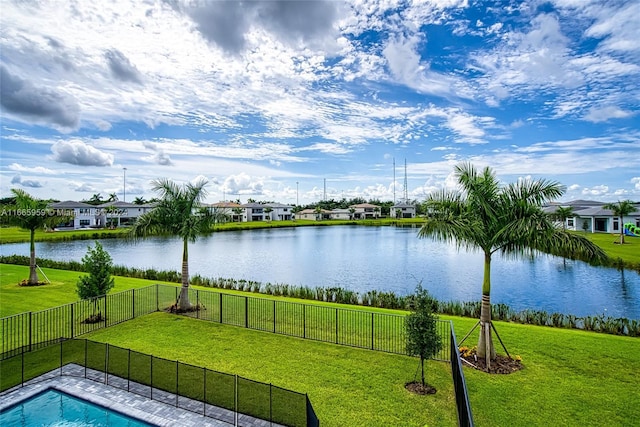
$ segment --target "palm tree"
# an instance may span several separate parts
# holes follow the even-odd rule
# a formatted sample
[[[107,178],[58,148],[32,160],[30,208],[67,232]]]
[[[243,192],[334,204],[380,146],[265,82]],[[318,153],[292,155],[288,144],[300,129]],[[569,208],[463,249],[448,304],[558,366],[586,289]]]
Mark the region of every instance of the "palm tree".
[[[238,222],[240,222],[242,221],[242,217],[243,209],[240,207],[236,207],[232,209],[233,213],[237,216],[238,220]]]
[[[144,197],[136,197],[133,202],[133,204],[138,205],[142,205],[146,203],[146,199],[145,201]]]
[[[207,181],[203,179],[193,184],[189,183],[181,186],[168,179],[160,179],[152,182],[152,189],[160,195],[160,200],[155,208],[139,217],[134,224],[130,231],[130,236],[135,239],[153,235],[168,235],[182,237],[183,243],[181,289],[177,307],[179,311],[189,311],[192,307],[189,300],[188,242],[196,242],[197,237],[209,233],[217,218],[209,209],[202,207],[201,203],[207,195],[205,188]]]
[[[115,193],[110,193],[107,202],[113,202],[118,201],[118,197],[116,193],[114,192]]]
[[[566,220],[570,218],[575,218],[579,216],[573,212],[573,207],[569,206],[570,207],[565,207],[559,206],[556,211],[551,214],[552,219],[562,222],[562,228],[566,230]]]
[[[633,204],[629,199],[624,201],[619,201],[616,203],[611,203],[603,205],[603,209],[607,209],[612,211],[615,216],[619,217],[620,221],[619,223],[620,235],[620,244],[624,244],[624,224],[623,226],[624,217],[637,210]]]
[[[322,218],[322,209],[320,205],[317,205],[314,210],[315,216],[316,216],[316,220],[321,220]]]
[[[264,210],[264,213],[267,214],[266,220],[269,221],[271,221],[271,215],[270,215],[273,211],[274,210],[270,207],[266,207]]]
[[[23,190],[19,189],[12,189],[11,191],[15,197],[15,205],[6,210],[8,214],[3,216],[9,224],[28,230],[30,233],[30,269],[29,278],[27,282],[28,285],[37,285],[39,280],[37,269],[35,250],[35,231],[46,226],[54,226],[61,222],[65,222],[68,218],[59,216],[52,215],[53,212],[48,209],[48,202],[44,200],[36,199]]]
[[[555,199],[563,193],[564,189],[559,183],[542,180],[533,181],[523,180],[502,187],[491,169],[487,167],[480,174],[471,164],[465,163],[455,166],[455,172],[461,189],[454,191],[443,190],[430,196],[426,202],[428,219],[419,231],[419,237],[432,237],[440,241],[454,241],[459,248],[481,250],[484,254],[484,270],[480,324],[480,334],[477,351],[478,357],[485,358],[488,366],[496,356],[492,335],[490,294],[491,288],[490,274],[492,256],[497,252],[513,256],[532,256],[538,251],[594,262],[603,262],[607,257],[604,251],[584,237],[556,227],[540,207],[544,202]]]
[[[100,193],[96,193],[92,195],[92,196],[86,203],[93,205],[98,205],[104,203]]]

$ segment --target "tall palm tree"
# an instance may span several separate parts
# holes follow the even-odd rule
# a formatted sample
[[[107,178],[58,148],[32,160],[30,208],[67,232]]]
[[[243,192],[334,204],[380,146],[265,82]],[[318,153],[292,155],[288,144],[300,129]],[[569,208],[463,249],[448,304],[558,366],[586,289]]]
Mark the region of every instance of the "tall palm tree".
[[[136,197],[133,202],[133,204],[140,205],[142,205],[146,203],[146,199],[145,201],[144,197]]]
[[[564,189],[559,183],[542,180],[523,180],[501,187],[493,171],[487,167],[479,173],[472,164],[465,163],[455,166],[455,172],[460,188],[455,191],[443,190],[430,196],[426,202],[428,219],[419,231],[419,237],[431,237],[440,241],[454,241],[458,247],[482,251],[484,255],[484,270],[480,324],[480,334],[477,351],[478,356],[487,360],[495,359],[496,354],[492,339],[490,294],[491,290],[491,259],[496,252],[513,256],[532,256],[538,251],[594,262],[602,262],[607,258],[604,251],[584,237],[556,227],[540,207],[544,202],[555,199],[563,193]]]
[[[188,183],[181,186],[168,179],[160,179],[152,181],[152,189],[160,195],[160,199],[156,207],[139,217],[130,230],[130,237],[136,239],[154,235],[179,236],[183,241],[181,289],[177,307],[179,311],[187,311],[192,309],[189,299],[188,243],[196,241],[197,237],[209,233],[217,218],[212,211],[200,205],[207,195],[205,188],[207,181],[203,179],[195,183]]]
[[[608,209],[612,211],[615,216],[619,217],[620,221],[619,223],[620,235],[620,244],[624,244],[624,224],[623,226],[624,217],[637,210],[633,204],[633,202],[629,200],[619,201],[616,203],[611,203],[603,205],[603,209]]]
[[[53,216],[55,212],[49,211],[48,206],[49,202],[42,200],[33,197],[23,190],[19,189],[12,189],[11,191],[15,197],[15,205],[10,207],[5,211],[9,214],[3,216],[6,222],[11,225],[17,226],[30,232],[30,269],[29,278],[27,282],[30,285],[37,285],[39,281],[37,270],[35,247],[35,231],[46,226],[54,226],[62,222],[66,222],[69,218],[58,216]]]

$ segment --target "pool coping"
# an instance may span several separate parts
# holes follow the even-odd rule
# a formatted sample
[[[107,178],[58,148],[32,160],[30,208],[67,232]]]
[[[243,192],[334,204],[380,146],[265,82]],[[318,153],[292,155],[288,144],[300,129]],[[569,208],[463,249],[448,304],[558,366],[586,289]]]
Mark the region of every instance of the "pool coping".
[[[205,415],[167,403],[165,401],[181,399],[181,403],[186,406],[195,401],[174,395],[154,388],[153,394],[162,397],[158,399],[152,399],[140,394],[131,392],[126,389],[106,384],[102,381],[88,378],[106,378],[107,382],[116,382],[123,379],[111,375],[107,376],[102,372],[87,369],[87,378],[84,377],[85,368],[79,365],[69,364],[28,381],[22,386],[16,386],[1,393],[0,412],[49,389],[57,390],[78,398],[160,427],[228,427],[234,425],[252,427],[280,426],[275,423],[241,414],[236,414],[232,411],[206,404],[206,411],[210,414],[216,413],[220,419]],[[149,390],[148,386],[131,382],[134,387],[139,386]],[[203,403],[198,402],[202,408]]]

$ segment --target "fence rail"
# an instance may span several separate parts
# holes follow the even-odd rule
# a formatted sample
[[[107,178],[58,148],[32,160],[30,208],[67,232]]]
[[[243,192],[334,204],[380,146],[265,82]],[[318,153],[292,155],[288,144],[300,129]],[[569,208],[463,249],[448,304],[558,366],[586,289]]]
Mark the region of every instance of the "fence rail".
[[[78,376],[100,382],[212,418],[228,422],[237,425],[238,413],[286,426],[299,427],[318,427],[319,422],[307,395],[265,383],[196,366],[161,358],[108,344],[81,339],[61,340],[57,345],[51,345],[28,352],[23,352],[0,361],[0,391],[20,386],[44,374],[59,369],[59,375]]]
[[[452,323],[451,322],[450,343],[451,349],[450,353],[451,357],[451,365],[458,419],[458,425],[461,427],[474,427],[474,423],[471,410],[470,403],[463,370],[455,334]]]
[[[406,355],[405,316],[399,315],[283,301],[271,299],[222,293],[213,291],[190,289],[189,296],[199,309],[185,315],[194,318],[285,335],[355,347]],[[179,287],[158,284],[107,295],[93,300],[84,300],[42,311],[25,313],[0,319],[0,333],[1,338],[0,358],[9,357],[26,350],[33,350],[61,339],[71,339],[99,329],[111,326],[157,311],[166,309],[175,303],[178,297]],[[443,339],[443,348],[435,359],[449,362],[450,354],[449,338],[450,324],[445,321],[438,321],[438,332]]]
[[[198,319],[290,336],[391,353],[406,355],[405,316],[400,315],[291,302],[257,297],[237,295],[190,288],[189,297],[198,309],[185,315]],[[176,302],[180,289],[174,286],[157,284],[146,287],[115,293],[92,300],[85,300],[38,312],[28,312],[0,319],[0,360],[47,346],[58,341],[75,338],[95,330],[115,325],[143,315],[169,308]],[[463,373],[451,322],[438,320],[437,327],[444,345],[434,359],[451,362],[459,420],[461,426],[472,426],[473,422]]]

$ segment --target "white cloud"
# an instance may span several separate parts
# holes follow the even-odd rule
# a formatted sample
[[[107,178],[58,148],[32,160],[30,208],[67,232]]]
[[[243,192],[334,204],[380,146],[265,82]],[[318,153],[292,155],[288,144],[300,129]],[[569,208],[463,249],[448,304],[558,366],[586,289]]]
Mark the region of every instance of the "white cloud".
[[[112,166],[115,157],[112,154],[104,152],[79,140],[67,140],[54,143],[50,150],[53,152],[53,159],[58,162],[84,166]]]
[[[264,178],[260,177],[252,177],[245,173],[240,173],[240,174],[229,176],[225,179],[221,189],[228,195],[262,195],[264,191]]]
[[[629,111],[625,111],[615,106],[608,106],[600,108],[593,107],[589,109],[588,113],[584,116],[584,120],[596,123],[605,122],[611,119],[618,119],[627,118],[633,116],[633,113]]]
[[[8,166],[9,170],[20,172],[26,172],[38,174],[51,175],[58,173],[48,168],[40,166],[32,167],[27,167],[22,165],[18,163],[13,163]]]
[[[609,192],[609,187],[606,185],[599,185],[589,188],[583,188],[582,193],[583,195],[594,196],[600,196],[605,195]]]

